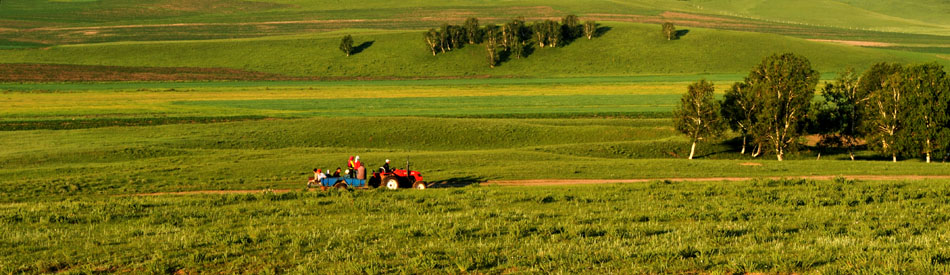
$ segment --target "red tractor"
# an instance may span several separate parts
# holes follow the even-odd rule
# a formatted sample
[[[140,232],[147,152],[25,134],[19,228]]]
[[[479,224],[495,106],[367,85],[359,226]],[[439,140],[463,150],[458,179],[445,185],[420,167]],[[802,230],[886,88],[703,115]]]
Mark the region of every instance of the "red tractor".
[[[428,186],[427,184],[423,179],[420,172],[409,170],[408,161],[406,169],[396,169],[389,171],[385,171],[381,168],[379,172],[374,172],[372,176],[369,180],[369,185],[376,187],[384,187],[393,190],[401,188],[410,188],[421,190],[425,190]]]

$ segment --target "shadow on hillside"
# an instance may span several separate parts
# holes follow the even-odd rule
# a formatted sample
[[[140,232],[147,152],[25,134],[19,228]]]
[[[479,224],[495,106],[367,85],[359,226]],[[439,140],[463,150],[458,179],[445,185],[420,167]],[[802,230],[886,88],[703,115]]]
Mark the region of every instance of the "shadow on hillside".
[[[476,185],[480,183],[485,181],[486,179],[482,177],[468,176],[462,177],[457,177],[431,183],[429,188],[444,188],[459,187],[463,187],[475,184]]]
[[[673,40],[678,40],[683,36],[684,36],[689,33],[689,31],[688,29],[685,29],[681,30],[676,30],[674,34]]]
[[[608,26],[603,26],[600,24],[596,24],[596,26],[593,37],[597,38],[601,37],[611,30],[612,30],[612,28]]]
[[[694,158],[698,159],[702,159],[709,158],[713,156],[720,155],[731,154],[733,151],[726,149],[725,150],[721,149],[717,151],[715,151],[707,152],[695,155]],[[688,156],[688,151],[687,154]]]
[[[496,62],[496,67],[504,64],[505,63],[514,59],[519,59],[517,56],[513,56],[511,52],[507,50],[500,50],[498,53],[499,58],[497,64]],[[535,52],[535,45],[532,43],[526,43],[524,46],[522,55],[520,58],[521,59],[527,58]]]
[[[350,55],[354,55],[362,52],[373,45],[375,41],[368,41],[360,44],[353,48],[353,50]]]

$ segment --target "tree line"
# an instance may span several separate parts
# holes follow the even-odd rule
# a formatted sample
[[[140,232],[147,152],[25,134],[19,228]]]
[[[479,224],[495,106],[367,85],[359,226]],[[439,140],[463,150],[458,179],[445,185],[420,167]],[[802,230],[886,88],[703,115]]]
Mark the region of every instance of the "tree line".
[[[502,54],[507,57],[522,58],[528,56],[535,45],[539,48],[549,47],[553,48],[561,46],[574,40],[583,37],[590,39],[596,36],[597,28],[596,22],[589,20],[582,23],[576,15],[567,15],[559,21],[549,20],[537,21],[531,24],[526,23],[523,17],[517,18],[500,25],[492,24],[480,25],[477,18],[469,18],[461,25],[444,24],[438,29],[433,28],[423,33],[424,40],[430,53],[434,56],[452,51],[468,45],[484,44],[486,49],[488,65],[493,68],[501,61]]]
[[[796,150],[806,135],[818,136],[819,159],[822,148],[836,148],[848,151],[853,161],[856,146],[863,143],[876,152],[890,158],[895,162],[902,157],[923,157],[929,164],[935,156],[942,155],[944,162],[950,154],[950,79],[942,66],[935,63],[910,66],[891,63],[878,63],[862,74],[847,70],[821,88],[821,97],[816,101],[816,92],[819,76],[805,57],[793,54],[767,56],[743,81],[732,84],[721,100],[715,100],[713,84],[704,80],[691,84],[674,113],[674,124],[677,130],[689,136],[692,143],[690,159],[694,156],[696,143],[721,136],[727,127],[734,131],[742,141],[740,154],[750,153],[754,158],[769,152],[782,161],[787,153]]]

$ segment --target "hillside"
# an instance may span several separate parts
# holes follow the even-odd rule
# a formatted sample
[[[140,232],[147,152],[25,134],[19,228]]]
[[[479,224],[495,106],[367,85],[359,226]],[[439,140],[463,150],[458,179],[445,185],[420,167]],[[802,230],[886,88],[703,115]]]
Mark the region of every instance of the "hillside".
[[[839,71],[847,67],[862,69],[876,62],[889,61],[908,63],[937,62],[947,64],[948,60],[929,54],[839,45],[769,34],[696,28],[688,28],[688,33],[679,40],[669,41],[662,39],[658,25],[612,22],[602,22],[609,29],[603,36],[592,40],[581,39],[561,48],[536,48],[527,58],[507,60],[494,69],[488,68],[483,45],[470,46],[433,57],[425,48],[420,31],[378,30],[346,30],[314,34],[241,39],[147,42],[121,42],[57,46],[48,48],[0,51],[0,59],[5,63],[35,63],[148,67],[208,67],[237,69],[290,76],[379,77],[515,76],[524,77],[614,76],[621,75],[743,73],[764,57],[773,53],[793,52],[807,56],[820,72]],[[337,50],[340,35],[353,33],[357,44],[364,44],[365,49],[348,58]]]

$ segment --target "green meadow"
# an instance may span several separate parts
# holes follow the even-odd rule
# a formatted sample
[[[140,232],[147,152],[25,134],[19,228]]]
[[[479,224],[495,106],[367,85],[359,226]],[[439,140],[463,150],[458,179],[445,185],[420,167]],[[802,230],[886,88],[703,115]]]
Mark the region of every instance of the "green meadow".
[[[861,145],[853,162],[843,150],[817,147],[813,136],[799,139],[800,147],[781,162],[771,155],[739,154],[741,141],[734,132],[699,144],[696,159],[688,160],[690,141],[673,128],[671,114],[691,81],[712,80],[719,96],[769,54],[792,52],[807,57],[826,83],[850,67],[860,72],[878,62],[950,64],[950,6],[946,1],[754,0],[489,1],[485,0],[407,1],[263,0],[5,0],[0,3],[0,75],[0,126],[0,274],[166,273],[365,274],[418,273],[495,274],[601,273],[794,274],[942,274],[950,272],[948,154],[937,154],[935,164],[907,158],[895,163]],[[531,48],[525,58],[504,57],[494,69],[487,66],[485,44],[469,45],[433,57],[424,44],[422,31],[474,17],[497,25],[522,16],[528,23],[570,14],[599,22],[599,36],[574,40],[558,48]],[[347,189],[322,191],[304,188],[312,170],[341,168],[355,154],[373,171],[387,160],[420,171],[431,187],[426,190]],[[360,50],[348,58],[337,49],[343,35],[352,35]],[[669,42],[660,32],[660,22],[674,22],[683,35]]]
[[[689,33],[678,40],[670,41],[663,39],[658,25],[603,22],[612,29],[594,40],[579,39],[561,48],[537,48],[526,58],[510,58],[491,70],[484,59],[484,45],[470,45],[454,51],[433,56],[426,50],[420,31],[394,31],[348,30],[313,34],[257,38],[180,41],[118,42],[58,46],[49,48],[11,51],[0,51],[0,59],[7,63],[38,63],[148,67],[214,67],[239,69],[293,76],[356,77],[469,77],[484,76],[527,77],[599,77],[641,75],[740,74],[767,56],[779,52],[793,52],[804,55],[812,61],[816,69],[822,72],[838,72],[850,67],[863,70],[872,64],[884,60],[906,63],[939,62],[950,65],[950,60],[938,58],[934,54],[876,48],[864,48],[812,41],[770,34],[689,28]],[[352,33],[357,44],[372,43],[368,48],[350,57],[340,54],[337,48],[341,35]]]
[[[585,186],[525,187],[483,187],[434,188],[423,191],[352,191],[306,192],[135,197],[126,196],[7,204],[0,208],[0,219],[6,227],[0,234],[0,271],[7,273],[187,273],[199,272],[248,273],[636,273],[946,273],[950,267],[950,251],[946,247],[950,190],[946,181],[856,182],[841,179],[829,182],[794,180],[763,180],[739,183],[693,183],[663,182]]]

